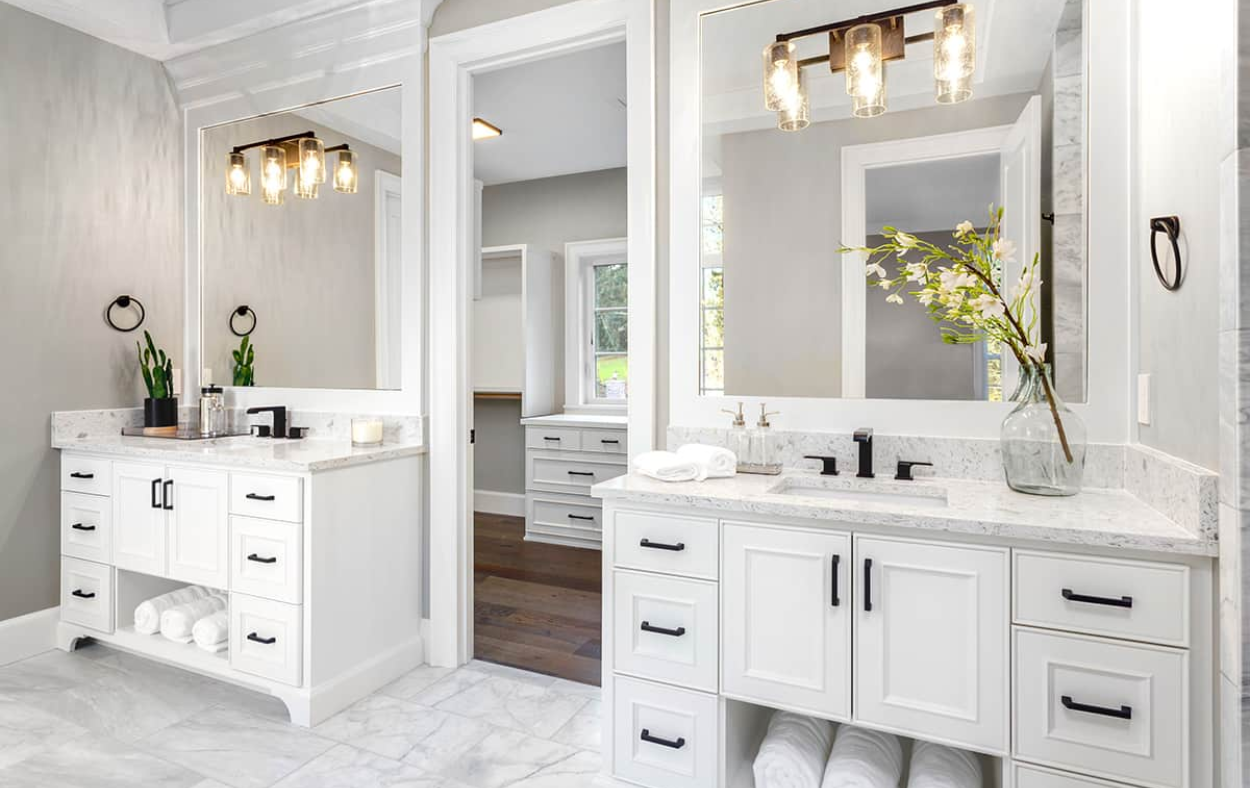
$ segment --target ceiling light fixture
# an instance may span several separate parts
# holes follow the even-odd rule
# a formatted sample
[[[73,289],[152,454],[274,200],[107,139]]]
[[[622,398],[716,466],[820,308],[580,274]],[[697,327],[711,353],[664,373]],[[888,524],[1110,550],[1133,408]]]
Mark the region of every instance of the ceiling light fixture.
[[[472,122],[472,139],[475,141],[497,137],[501,136],[503,133],[502,129],[480,118],[474,118]]]
[[[869,15],[781,34],[763,50],[765,108],[779,113],[779,127],[785,130],[797,130],[808,126],[808,98],[803,68],[827,63],[831,72],[846,71],[846,92],[851,97],[852,116],[869,118],[886,112],[886,62],[906,58],[906,45],[932,40],[934,44],[934,74],[936,101],[943,104],[958,103],[972,97],[971,83],[976,62],[975,19],[973,5],[952,0],[933,0]],[[827,55],[798,59],[794,41],[821,34],[828,35],[829,46]],[[907,36],[904,28],[905,16],[935,9],[934,31]]]
[[[261,197],[268,205],[282,205],[288,184],[287,170],[296,170],[292,190],[297,198],[312,200],[318,199],[320,185],[327,181],[326,153],[337,152],[338,158],[333,181],[335,191],[351,194],[358,192],[358,168],[356,154],[345,144],[327,148],[313,131],[240,145],[227,154],[227,167],[225,177],[225,193],[234,196],[245,196],[251,194],[251,175],[245,151],[260,147]]]

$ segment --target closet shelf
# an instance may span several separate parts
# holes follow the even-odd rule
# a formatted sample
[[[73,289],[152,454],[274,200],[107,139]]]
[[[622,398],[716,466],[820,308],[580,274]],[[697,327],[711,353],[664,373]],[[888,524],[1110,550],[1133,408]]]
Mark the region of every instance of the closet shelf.
[[[520,401],[522,398],[522,393],[518,391],[475,390],[473,395],[475,399],[490,400],[509,400]]]

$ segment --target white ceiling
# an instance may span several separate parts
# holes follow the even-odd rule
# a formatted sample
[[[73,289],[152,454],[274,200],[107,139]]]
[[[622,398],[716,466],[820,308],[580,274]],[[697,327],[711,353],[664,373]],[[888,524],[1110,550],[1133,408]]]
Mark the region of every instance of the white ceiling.
[[[473,143],[475,177],[490,185],[626,166],[626,90],[625,45],[620,43],[585,50],[481,74],[474,78],[474,114],[502,129],[504,135]]]
[[[402,155],[401,146],[402,112],[402,88],[389,88],[299,109],[293,113],[352,138],[380,148],[398,156]],[[326,145],[334,145],[339,143],[326,139]]]

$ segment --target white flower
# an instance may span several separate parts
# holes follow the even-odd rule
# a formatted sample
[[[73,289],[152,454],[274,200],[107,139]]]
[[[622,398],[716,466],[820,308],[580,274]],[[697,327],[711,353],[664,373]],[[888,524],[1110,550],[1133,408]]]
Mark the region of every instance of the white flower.
[[[1041,343],[1037,345],[1026,347],[1025,352],[1026,356],[1032,360],[1039,363],[1044,363],[1048,345],[1047,343]]]
[[[973,286],[977,280],[970,274],[947,269],[939,275],[940,282],[940,286],[943,291],[953,291]]]
[[[887,273],[884,267],[882,267],[878,262],[870,262],[866,268],[866,273],[871,274],[875,273],[878,277],[883,279],[887,277]]]
[[[935,299],[936,293],[930,290],[925,290],[920,292],[917,297],[919,302],[920,303],[925,306],[929,306],[933,301]]]
[[[1025,270],[1017,284],[1013,286],[1010,292],[1011,300],[1015,301],[1030,294],[1034,287],[1039,287],[1042,283],[1040,279],[1037,279],[1034,272],[1030,270]]]
[[[974,231],[974,227],[970,221],[965,220],[957,225],[954,233],[954,237],[961,238]]]
[[[916,236],[900,231],[895,234],[895,242],[906,249],[914,248],[917,244]]]
[[[887,296],[886,301],[887,303],[896,304],[900,305],[904,303],[904,300],[899,294],[895,293]]]
[[[923,263],[911,263],[906,266],[907,275],[907,281],[916,283],[920,283],[924,281],[928,273],[927,266]]]
[[[883,289],[889,290],[892,285],[891,280],[883,279],[878,281],[877,285]]]
[[[1014,262],[1015,258],[1016,248],[1014,242],[1006,239],[999,239],[994,242],[992,248],[993,256],[999,260],[1005,262]]]
[[[979,312],[982,319],[989,319],[1003,316],[1006,310],[1000,299],[994,296],[988,294],[984,294],[970,302],[970,306],[975,310]]]

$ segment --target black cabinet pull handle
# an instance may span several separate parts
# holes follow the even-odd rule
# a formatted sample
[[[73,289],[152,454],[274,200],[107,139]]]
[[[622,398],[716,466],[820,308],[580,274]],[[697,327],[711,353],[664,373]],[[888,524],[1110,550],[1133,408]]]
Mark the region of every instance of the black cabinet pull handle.
[[[864,596],[864,612],[870,612],[873,610],[871,590],[871,573],[873,562],[871,558],[864,558],[864,576],[863,580]]]
[[[85,592],[80,589],[76,589],[71,592],[73,596],[84,599],[91,599],[96,597],[96,592]]]
[[[1074,602],[1109,606],[1127,608],[1132,608],[1133,604],[1133,600],[1131,596],[1123,596],[1119,598],[1102,597],[1086,595],[1075,593],[1070,589],[1066,588],[1061,590],[1062,597],[1066,600]]]
[[[832,586],[831,599],[831,604],[834,608],[840,606],[839,585],[839,577],[840,555],[834,554],[831,560],[831,582]]]
[[[594,477],[594,472],[576,471],[567,471],[568,475],[579,476],[583,476]]]
[[[159,478],[151,480],[151,508],[160,509],[162,505],[158,498],[159,493],[162,480]]]
[[[249,500],[267,502],[271,502],[275,500],[275,495],[263,495],[255,493],[249,493],[244,497]]]
[[[561,437],[544,436],[543,439],[545,441],[557,442],[561,441]]]
[[[684,747],[686,743],[685,739],[680,737],[674,741],[652,736],[649,730],[644,728],[641,732],[641,740],[645,742],[673,749],[680,749]]]
[[[651,625],[648,621],[643,621],[640,627],[642,631],[674,637],[680,637],[686,634],[686,628],[680,626],[675,629],[670,629]]]
[[[639,543],[640,547],[644,548],[655,549],[679,552],[683,551],[687,548],[684,543],[679,542],[675,544],[658,543],[652,542],[646,538],[642,538]]]
[[[271,645],[276,643],[276,637],[262,638],[256,632],[252,632],[247,635],[247,640],[266,645]]]
[[[617,445],[621,442],[617,439],[601,439],[601,444]]]
[[[596,519],[592,516],[578,515],[571,513],[567,515],[568,519],[586,521],[592,522]]]
[[[1122,704],[1118,709],[1080,703],[1073,700],[1071,696],[1063,695],[1061,699],[1062,705],[1067,709],[1078,712],[1127,720],[1132,720],[1132,707]]]
[[[93,525],[86,525],[82,523],[76,523],[71,525],[71,529],[80,531],[89,532],[97,530],[97,527]]]
[[[70,477],[74,479],[87,480],[94,479],[94,473],[82,472],[71,472]]]
[[[170,511],[174,510],[172,490],[174,482],[173,480],[167,480],[164,482],[162,495],[163,505],[163,509]]]
[[[264,558],[260,557],[255,553],[247,555],[247,560],[250,561],[263,564],[273,564],[277,562],[277,557],[272,557]]]

